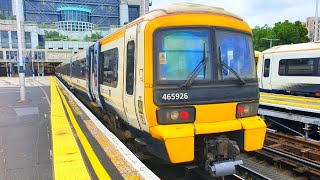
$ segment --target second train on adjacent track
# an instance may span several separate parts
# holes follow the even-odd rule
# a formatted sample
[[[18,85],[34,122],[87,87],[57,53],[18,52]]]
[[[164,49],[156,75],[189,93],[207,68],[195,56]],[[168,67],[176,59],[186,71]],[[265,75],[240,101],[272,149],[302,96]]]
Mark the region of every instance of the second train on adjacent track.
[[[266,126],[264,122],[257,114],[259,103],[259,88],[256,74],[251,29],[241,18],[220,8],[191,4],[177,4],[164,9],[152,11],[123,27],[114,33],[102,39],[57,67],[56,74],[59,78],[70,86],[85,94],[87,101],[94,103],[106,114],[105,120],[109,128],[124,142],[128,144],[134,144],[135,150],[145,154],[150,153],[170,163],[193,163],[197,164],[214,176],[222,176],[234,173],[235,165],[241,163],[234,158],[241,151],[254,151],[262,148],[266,131]]]

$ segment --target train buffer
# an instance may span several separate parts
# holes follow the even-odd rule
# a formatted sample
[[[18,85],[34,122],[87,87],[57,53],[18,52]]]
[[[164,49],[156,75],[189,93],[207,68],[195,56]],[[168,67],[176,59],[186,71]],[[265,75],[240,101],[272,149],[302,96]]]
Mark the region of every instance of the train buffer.
[[[140,160],[107,129],[103,125],[87,108],[54,77],[26,78],[26,101],[19,102],[19,78],[0,78],[0,155],[1,159],[0,164],[0,179],[159,179],[156,175],[151,172]]]

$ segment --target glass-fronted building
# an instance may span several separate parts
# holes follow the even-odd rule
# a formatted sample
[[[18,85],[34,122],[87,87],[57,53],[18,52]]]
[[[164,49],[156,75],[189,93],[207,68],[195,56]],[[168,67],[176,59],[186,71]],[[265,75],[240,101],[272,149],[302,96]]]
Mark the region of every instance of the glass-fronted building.
[[[83,7],[79,6],[71,6],[73,7],[67,6],[62,6],[57,8],[58,16],[58,23],[57,21],[58,28],[67,31],[87,31],[92,29],[93,25],[93,23],[91,23],[91,17],[92,11],[88,8]]]
[[[113,32],[121,26],[135,19],[149,11],[149,0],[105,0],[101,1],[93,0],[0,0],[0,13],[8,20],[0,20],[0,77],[2,68],[6,69],[4,74],[8,75],[8,71],[17,65],[16,59],[18,50],[17,31],[16,22],[12,20],[16,12],[20,12],[21,24],[21,32],[23,56],[27,57],[37,64],[33,67],[40,73],[44,71],[44,67],[53,64],[62,62],[69,56],[92,45],[92,41],[96,41],[92,37],[94,35],[103,37]],[[30,62],[26,68],[26,74],[31,73],[31,68]],[[19,6],[14,6],[17,1]]]
[[[0,0],[0,12],[9,20],[15,13],[17,8],[22,11],[21,15],[24,21],[30,21],[39,24],[43,24],[50,25],[55,24],[63,30],[74,31],[83,31],[90,30],[93,26],[100,27],[107,27],[120,25],[130,22],[149,11],[149,0],[105,0],[103,1],[91,0],[22,0]],[[14,6],[15,1],[19,1],[19,7]]]
[[[108,0],[104,1],[88,0],[48,0],[44,1],[34,0],[24,0],[24,13],[26,21],[33,21],[39,24],[43,23],[50,24],[55,23],[59,21],[65,21],[61,24],[63,27],[68,26],[75,26],[69,23],[70,21],[77,22],[81,22],[90,23],[95,24],[101,27],[106,27],[112,25],[119,25],[119,20],[120,16],[119,12],[119,8],[120,0]]]
[[[12,9],[12,0],[0,0],[0,13],[6,17],[6,19],[10,19],[11,18],[13,14]]]

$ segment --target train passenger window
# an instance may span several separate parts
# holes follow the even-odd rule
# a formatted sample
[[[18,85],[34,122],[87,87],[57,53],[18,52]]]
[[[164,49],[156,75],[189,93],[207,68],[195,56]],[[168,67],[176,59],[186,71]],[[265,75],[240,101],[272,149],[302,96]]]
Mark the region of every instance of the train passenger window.
[[[85,80],[86,78],[87,71],[86,70],[86,59],[84,58],[85,59],[81,59],[80,62],[80,67],[81,73],[80,71],[81,75],[80,73],[80,78]]]
[[[101,55],[103,65],[102,74],[103,79],[102,80],[104,85],[105,85],[113,87],[117,87],[118,81],[118,48],[113,48],[115,49],[112,49],[102,52]]]
[[[280,76],[284,76],[286,73],[286,62],[288,61],[284,60],[280,60],[279,63],[279,68],[278,73]]]
[[[279,65],[279,72],[278,72],[280,76],[318,76],[317,71],[319,72],[320,71],[316,69],[320,68],[318,63],[319,59],[313,58],[305,58],[303,59],[284,59],[280,60]]]
[[[70,76],[70,64],[66,64],[65,66],[66,70],[66,75],[69,76]]]
[[[318,66],[317,72],[317,76],[320,76],[320,59],[318,57],[318,61],[317,68]]]
[[[287,75],[292,76],[309,76],[314,74],[314,64],[313,66],[314,60],[312,59],[290,59],[292,60],[287,60],[287,62],[288,70]]]
[[[269,77],[270,71],[270,59],[265,59],[264,68],[264,77]]]
[[[128,95],[132,95],[133,94],[134,80],[134,69],[135,61],[134,63],[135,57],[135,45],[134,41],[129,41],[127,45],[127,57],[126,78],[126,92]]]
[[[71,67],[72,71],[72,77],[77,78],[79,78],[79,74],[78,76],[79,72],[78,73],[79,68],[79,61],[75,60],[77,61],[72,62],[71,66],[72,65]]]

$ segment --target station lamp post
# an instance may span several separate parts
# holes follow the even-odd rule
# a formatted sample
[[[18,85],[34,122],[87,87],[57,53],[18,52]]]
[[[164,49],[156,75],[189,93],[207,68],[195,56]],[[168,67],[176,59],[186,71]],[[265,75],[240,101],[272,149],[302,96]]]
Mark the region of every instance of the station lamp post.
[[[19,76],[20,92],[20,101],[24,101],[26,100],[25,83],[25,73],[23,59],[22,48],[22,44],[21,27],[21,19],[20,12],[21,14],[19,7],[19,0],[17,0],[15,1],[16,11],[16,15],[17,29],[18,47],[18,55],[17,53],[19,60],[19,69],[18,67],[19,72]]]
[[[281,39],[275,39],[265,38],[261,38],[261,39],[270,41],[270,49],[272,46],[272,41],[279,41]]]
[[[318,27],[319,26],[318,19],[318,0],[316,0],[316,4],[315,17],[315,21],[314,25],[315,23],[314,28],[315,26],[314,33],[314,42],[318,41],[318,30],[319,32]]]

